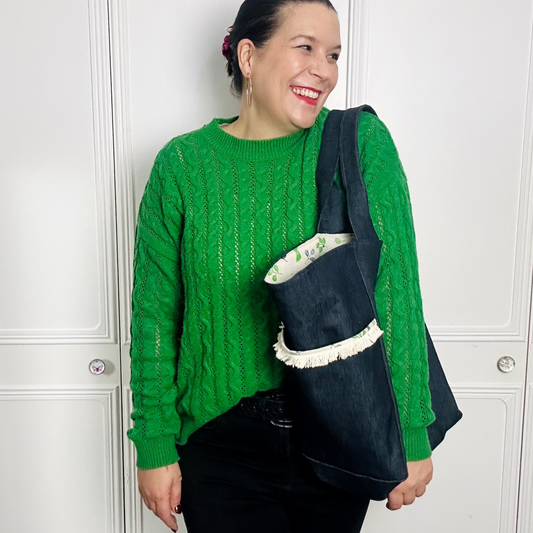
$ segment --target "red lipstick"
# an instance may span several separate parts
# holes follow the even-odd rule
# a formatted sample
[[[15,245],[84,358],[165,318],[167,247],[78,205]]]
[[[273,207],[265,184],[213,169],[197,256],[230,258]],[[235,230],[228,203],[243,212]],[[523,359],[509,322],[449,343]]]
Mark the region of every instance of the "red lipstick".
[[[293,94],[295,96],[306,103],[310,105],[316,106],[319,98],[315,99],[302,95],[300,95],[296,93],[292,90],[292,87],[297,87],[301,89],[308,89],[313,91],[319,94],[320,95],[322,91],[320,91],[311,87],[299,86],[291,86],[291,91]]]

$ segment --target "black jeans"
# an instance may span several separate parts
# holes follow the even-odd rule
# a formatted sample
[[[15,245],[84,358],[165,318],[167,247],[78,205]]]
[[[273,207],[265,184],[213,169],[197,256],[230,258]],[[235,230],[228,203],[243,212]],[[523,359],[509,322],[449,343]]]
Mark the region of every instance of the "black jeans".
[[[256,418],[250,406],[250,399],[246,399],[247,409],[242,409],[242,402],[194,432],[185,445],[177,445],[182,475],[182,491],[181,502],[184,521],[189,533],[359,533],[369,505],[369,499],[360,499],[322,482],[315,474],[299,450],[290,416],[275,414],[268,419]],[[285,399],[275,398],[285,404]],[[266,393],[257,393],[263,397]]]

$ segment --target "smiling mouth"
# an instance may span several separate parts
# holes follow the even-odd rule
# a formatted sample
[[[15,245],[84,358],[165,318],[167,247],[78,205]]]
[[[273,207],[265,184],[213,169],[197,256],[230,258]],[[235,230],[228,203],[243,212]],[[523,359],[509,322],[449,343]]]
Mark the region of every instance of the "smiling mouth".
[[[307,105],[313,107],[317,107],[318,103],[318,97],[313,98],[307,94],[310,94],[305,92],[302,94],[297,94],[299,93],[293,90],[291,91],[293,95],[301,101]]]
[[[291,86],[291,90],[295,95],[305,97],[312,100],[317,100],[320,95],[322,91],[316,91],[312,89],[303,87]]]

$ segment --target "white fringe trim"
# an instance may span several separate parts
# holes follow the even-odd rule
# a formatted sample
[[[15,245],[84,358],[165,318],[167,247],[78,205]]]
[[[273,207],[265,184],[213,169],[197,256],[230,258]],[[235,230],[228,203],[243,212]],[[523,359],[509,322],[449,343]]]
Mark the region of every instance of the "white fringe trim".
[[[281,323],[281,330],[278,334],[278,342],[273,345],[276,351],[276,357],[290,366],[298,368],[308,368],[325,366],[334,361],[350,357],[373,345],[383,333],[374,318],[368,326],[354,336],[337,343],[327,346],[315,349],[302,351],[295,351],[291,350],[285,345],[283,332],[285,324]]]

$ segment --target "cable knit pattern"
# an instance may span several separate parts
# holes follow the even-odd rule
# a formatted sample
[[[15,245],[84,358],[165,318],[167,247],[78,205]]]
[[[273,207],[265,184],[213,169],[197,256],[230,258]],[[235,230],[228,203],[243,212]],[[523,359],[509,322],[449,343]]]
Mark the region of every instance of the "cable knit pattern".
[[[193,431],[237,404],[241,398],[282,385],[285,367],[273,352],[281,318],[262,278],[278,257],[315,234],[318,215],[315,174],[323,127],[329,110],[323,107],[313,127],[281,138],[257,141],[239,139],[220,129],[220,124],[237,120],[216,118],[200,129],[175,137],[159,151],[141,201],[135,235],[131,333],[131,381],[134,427],[126,433],[136,446],[138,468],[155,468],[179,461],[175,444],[185,444]],[[373,223],[380,238],[384,241],[376,290],[376,302],[400,413],[407,459],[418,460],[431,456],[426,428],[434,419],[428,385],[427,356],[413,222],[407,184],[394,144],[384,124],[372,114],[362,113],[359,134],[359,144]]]

